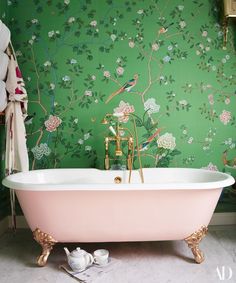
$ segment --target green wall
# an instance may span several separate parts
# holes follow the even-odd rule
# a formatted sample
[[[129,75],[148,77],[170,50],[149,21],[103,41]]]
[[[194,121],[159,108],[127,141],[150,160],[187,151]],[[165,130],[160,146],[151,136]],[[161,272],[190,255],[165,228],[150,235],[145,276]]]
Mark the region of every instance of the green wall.
[[[236,156],[235,147],[236,142],[235,119],[235,68],[236,62],[234,40],[235,31],[231,27],[228,36],[227,50],[222,48],[221,1],[145,0],[122,0],[118,1],[106,0],[87,0],[41,1],[15,0],[9,2],[10,26],[12,33],[12,39],[26,84],[29,97],[29,111],[30,119],[26,122],[31,169],[62,167],[91,167],[104,168],[104,138],[108,133],[107,127],[100,123],[105,114],[120,110],[134,112],[140,144],[145,141],[159,129],[160,132],[142,153],[142,162],[144,167],[207,167],[214,170],[229,171],[223,164],[224,155],[230,161]],[[128,80],[132,79],[135,74],[139,75],[137,83],[130,93],[124,92],[114,97],[109,103],[105,103],[107,98]],[[218,207],[219,211],[234,211],[235,192],[230,188],[226,192]],[[132,129],[132,124],[129,120],[124,126]],[[136,159],[135,167],[139,166]],[[235,175],[234,169],[230,171]]]

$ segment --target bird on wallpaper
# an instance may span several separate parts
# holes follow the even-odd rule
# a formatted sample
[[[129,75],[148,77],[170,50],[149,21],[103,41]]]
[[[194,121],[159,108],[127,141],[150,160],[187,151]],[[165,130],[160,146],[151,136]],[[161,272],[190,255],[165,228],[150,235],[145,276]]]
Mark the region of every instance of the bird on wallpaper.
[[[167,32],[169,27],[173,25],[174,23],[173,22],[169,24],[169,25],[165,27],[161,27],[158,32],[158,34],[162,34]]]
[[[227,165],[232,167],[236,167],[236,157],[230,160],[227,159],[227,151],[226,149],[223,153],[223,156],[222,157],[224,165]]]
[[[135,74],[133,78],[134,79],[131,79],[125,83],[122,87],[115,92],[111,94],[108,98],[105,103],[107,104],[107,103],[117,95],[124,92],[125,91],[130,92],[133,87],[137,84],[138,76],[138,74]]]
[[[147,139],[147,141],[143,142],[140,147],[139,150],[139,151],[143,151],[147,149],[149,144],[153,141],[156,136],[161,132],[162,128],[158,128],[154,134]]]
[[[36,115],[35,111],[32,115],[28,115],[25,119],[25,124],[27,125],[32,124],[33,120]]]

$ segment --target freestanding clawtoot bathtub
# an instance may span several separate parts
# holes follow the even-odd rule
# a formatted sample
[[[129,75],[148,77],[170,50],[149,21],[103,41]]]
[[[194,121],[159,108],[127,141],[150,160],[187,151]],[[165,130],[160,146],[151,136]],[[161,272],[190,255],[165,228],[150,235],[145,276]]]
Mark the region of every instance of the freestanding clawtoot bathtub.
[[[129,171],[106,171],[95,169],[54,169],[38,170],[14,174],[9,176],[3,180],[3,185],[15,190],[24,214],[37,242],[42,246],[42,253],[38,258],[38,265],[44,266],[55,242],[101,242],[134,241],[179,240],[185,240],[192,251],[196,262],[201,263],[204,258],[202,253],[199,249],[199,243],[206,233],[207,228],[223,188],[234,183],[234,179],[229,175],[218,172],[199,169],[171,168],[143,168],[144,178],[144,185],[140,181],[138,170],[133,171],[130,185],[128,180]],[[114,183],[118,179],[120,183]]]

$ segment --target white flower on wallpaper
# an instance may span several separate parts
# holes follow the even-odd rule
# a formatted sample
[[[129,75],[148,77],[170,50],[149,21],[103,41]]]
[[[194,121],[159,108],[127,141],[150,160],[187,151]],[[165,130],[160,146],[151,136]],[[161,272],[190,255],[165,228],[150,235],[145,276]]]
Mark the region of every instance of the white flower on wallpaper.
[[[183,5],[179,5],[178,7],[179,11],[183,11],[184,10],[184,6]]]
[[[87,89],[84,93],[85,96],[90,96],[91,98],[92,94],[92,91],[88,90]]]
[[[90,133],[86,133],[85,135],[84,133],[84,140],[86,140],[90,138]]]
[[[174,136],[170,132],[169,134],[168,132],[164,134],[159,137],[157,141],[158,147],[161,148],[172,150],[174,150],[176,146],[176,141],[174,140],[176,140]]]
[[[135,46],[135,45],[134,41],[130,40],[132,41],[129,41],[129,46],[130,48],[134,48]]]
[[[73,58],[70,60],[70,64],[74,65],[75,64],[77,63],[77,60]]]
[[[68,19],[68,23],[71,24],[75,22],[75,17],[71,17]]]
[[[154,113],[158,113],[160,109],[160,105],[156,104],[156,102],[155,98],[150,98],[144,102],[144,110],[147,111],[148,114],[150,115]]]
[[[35,19],[35,18],[31,20],[32,24],[38,24],[39,20],[38,22],[38,19]]]
[[[184,21],[180,21],[179,25],[181,28],[182,29],[186,27],[186,22]]]
[[[214,98],[213,94],[209,94],[208,97],[209,104],[212,105],[214,104]]]
[[[152,45],[152,49],[153,51],[157,51],[159,49],[159,45],[157,43],[153,43]]]
[[[232,141],[234,140],[231,138],[226,139],[223,143],[223,144],[227,146],[231,149],[235,149],[236,145],[236,141]]]
[[[54,83],[50,83],[49,86],[50,89],[53,90],[55,89],[55,84]]]
[[[107,70],[103,72],[104,77],[109,78],[110,78],[110,75],[111,77],[109,70],[108,72]]]
[[[113,42],[115,41],[117,37],[116,36],[115,34],[111,34],[110,37]]]
[[[141,15],[142,13],[143,15],[144,11],[145,10],[141,9],[137,11],[137,14]]]
[[[90,22],[90,26],[95,27],[97,26],[97,22],[98,21],[94,20]]]
[[[224,102],[225,102],[226,105],[230,104],[231,101],[230,98],[227,97]]]
[[[180,100],[179,103],[180,105],[185,106],[189,103],[185,100]]]
[[[46,67],[51,67],[52,64],[51,61],[45,61],[43,65]]]
[[[42,143],[39,145],[37,145],[31,149],[32,154],[33,152],[34,157],[36,160],[40,160],[43,156],[49,156],[51,152],[51,150],[46,143]]]
[[[188,142],[187,140],[188,144],[192,144],[194,139],[193,137],[189,137]]]
[[[66,76],[62,77],[62,80],[65,82],[72,80],[71,79],[68,75],[64,75]]]
[[[34,35],[32,35],[31,39],[27,42],[31,45],[33,45],[36,39],[36,36]]]
[[[60,31],[59,30],[53,31],[55,30],[52,30],[48,32],[48,37],[50,38],[54,38],[60,36]]]

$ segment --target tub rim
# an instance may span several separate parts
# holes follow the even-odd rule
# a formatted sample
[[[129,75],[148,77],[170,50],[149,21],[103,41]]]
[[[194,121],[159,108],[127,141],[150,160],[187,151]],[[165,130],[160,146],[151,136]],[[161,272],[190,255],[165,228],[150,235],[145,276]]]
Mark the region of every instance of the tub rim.
[[[115,170],[113,171],[109,171],[93,168],[68,168],[46,169],[33,170],[25,172],[21,172],[10,175],[6,177],[1,181],[3,185],[8,188],[17,190],[38,191],[98,191],[136,191],[159,190],[177,190],[210,189],[217,189],[226,187],[231,185],[235,182],[234,178],[230,175],[219,171],[215,171],[198,168],[144,168],[144,178],[145,176],[145,171],[152,170],[154,169],[158,171],[171,171],[176,174],[178,170],[186,173],[188,171],[201,173],[212,175],[218,175],[221,179],[217,181],[201,182],[188,182],[186,183],[182,182],[178,183],[174,182],[168,183],[146,183],[142,184],[141,182],[137,183],[124,183],[116,184],[112,182],[110,183],[84,183],[80,184],[76,183],[38,183],[26,183],[14,181],[14,177],[15,178],[24,174],[31,174],[32,172],[41,173],[51,171],[67,171],[71,170],[80,171],[86,170],[99,172],[112,172],[111,175],[113,176],[122,175],[123,171],[119,171]],[[136,172],[139,170],[134,170],[132,171]]]

